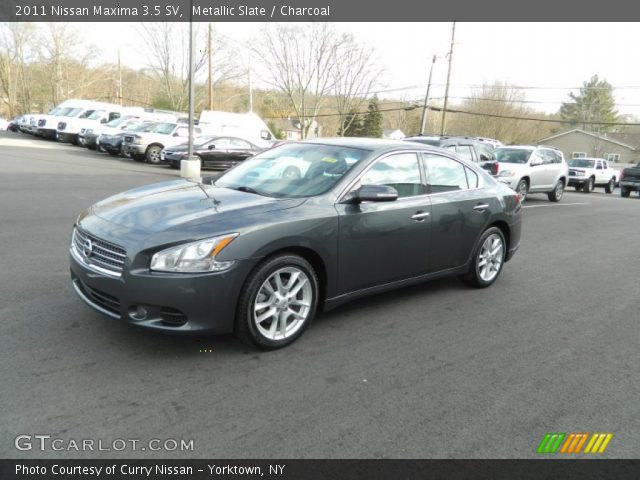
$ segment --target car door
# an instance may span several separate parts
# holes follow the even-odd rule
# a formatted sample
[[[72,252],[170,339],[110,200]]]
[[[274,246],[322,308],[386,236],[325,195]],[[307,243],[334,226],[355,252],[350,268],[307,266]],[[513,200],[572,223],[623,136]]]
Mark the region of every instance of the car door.
[[[429,258],[429,271],[436,272],[464,265],[470,257],[476,241],[486,226],[493,213],[501,207],[489,188],[485,188],[479,175],[461,162],[448,156],[428,153],[423,155],[427,180],[427,187],[431,204],[431,238]]]
[[[238,138],[230,138],[230,158],[234,163],[238,163],[245,160],[253,155],[252,149],[252,145],[248,142],[242,139]]]
[[[426,273],[428,268],[430,225],[430,204],[417,152],[385,154],[373,163],[350,188],[345,199],[362,185],[390,185],[398,190],[398,200],[386,202],[336,203],[339,218],[339,287],[341,294],[420,275]]]
[[[201,157],[204,164],[214,166],[219,164],[228,162],[230,145],[230,138],[226,137],[218,137],[207,144],[206,149]]]
[[[529,190],[532,192],[537,191],[544,191],[549,189],[552,185],[550,178],[549,163],[547,157],[542,149],[538,149],[532,153],[529,162],[530,170],[529,174],[530,180],[530,186]]]
[[[596,160],[596,183],[599,184],[603,184],[607,183],[610,177],[607,176],[607,171],[606,173],[605,166],[606,162],[601,160]]]

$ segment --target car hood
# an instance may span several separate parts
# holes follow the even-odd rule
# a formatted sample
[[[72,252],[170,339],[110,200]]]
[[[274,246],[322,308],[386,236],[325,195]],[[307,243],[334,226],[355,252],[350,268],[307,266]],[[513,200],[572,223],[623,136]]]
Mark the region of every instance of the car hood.
[[[303,203],[305,199],[282,199],[264,196],[183,180],[179,180],[145,186],[110,197],[90,207],[79,219],[82,226],[91,230],[92,217],[96,217],[110,223],[141,234],[150,234],[163,231],[178,230],[187,232],[191,227],[195,228],[204,223],[214,223],[222,229],[236,227],[240,224],[246,225],[246,221],[237,222],[238,218],[294,207]]]

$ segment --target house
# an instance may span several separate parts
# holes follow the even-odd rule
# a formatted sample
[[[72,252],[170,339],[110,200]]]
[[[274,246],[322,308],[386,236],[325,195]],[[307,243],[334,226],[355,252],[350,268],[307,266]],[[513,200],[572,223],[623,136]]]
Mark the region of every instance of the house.
[[[276,127],[282,134],[283,140],[298,140],[302,139],[301,122],[296,118],[280,119],[273,121]],[[315,120],[313,120],[309,129],[307,138],[316,138],[321,136],[322,128]]]
[[[566,159],[588,157],[604,158],[612,162],[627,164],[634,164],[640,161],[640,134],[609,133],[603,134],[577,129],[573,129],[540,140],[535,143],[552,146],[559,149],[563,152]]]
[[[398,129],[384,129],[383,132],[383,138],[387,139],[391,139],[398,140],[405,138],[406,136],[402,130]]]

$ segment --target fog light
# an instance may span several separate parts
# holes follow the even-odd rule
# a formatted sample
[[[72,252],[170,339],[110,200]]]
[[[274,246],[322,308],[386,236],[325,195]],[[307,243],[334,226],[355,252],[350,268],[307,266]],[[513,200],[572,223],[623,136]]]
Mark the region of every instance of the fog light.
[[[146,319],[148,315],[148,311],[146,307],[138,305],[139,306],[134,306],[130,307],[129,312],[130,317],[134,319],[135,320],[140,320],[138,321],[144,320]]]

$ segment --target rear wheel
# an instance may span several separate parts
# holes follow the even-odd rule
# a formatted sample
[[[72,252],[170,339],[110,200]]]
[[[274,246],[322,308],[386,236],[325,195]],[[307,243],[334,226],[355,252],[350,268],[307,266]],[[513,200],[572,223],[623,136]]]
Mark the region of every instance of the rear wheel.
[[[593,177],[591,177],[584,183],[583,190],[584,193],[590,193],[593,191],[594,185],[594,181]]]
[[[236,316],[235,334],[244,342],[265,349],[277,349],[290,344],[298,338],[312,321],[316,311],[319,293],[318,279],[313,267],[304,259],[294,254],[283,254],[266,259],[248,278],[240,296]]]
[[[629,197],[631,192],[628,188],[624,187],[621,187],[620,192],[621,197],[626,198],[628,198]]]
[[[553,191],[549,192],[548,193],[548,197],[549,201],[555,202],[559,202],[562,199],[564,191],[564,183],[562,180],[558,180],[558,181]]]
[[[153,146],[148,147],[145,154],[145,160],[149,163],[153,164],[157,164],[160,163],[160,156],[162,149],[161,147],[156,145],[151,145]]]
[[[615,179],[613,178],[611,178],[607,185],[605,187],[605,192],[608,194],[612,194],[615,189]]]
[[[482,235],[472,258],[472,262],[468,273],[461,276],[460,279],[466,284],[479,288],[486,288],[495,282],[499,275],[502,269],[506,255],[506,242],[502,231],[496,227],[490,227]]]
[[[577,192],[582,190],[582,184],[576,184],[575,187],[575,189]]]

